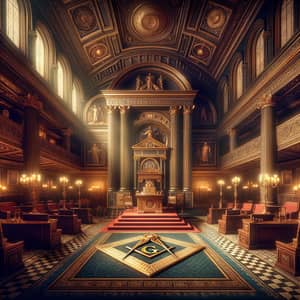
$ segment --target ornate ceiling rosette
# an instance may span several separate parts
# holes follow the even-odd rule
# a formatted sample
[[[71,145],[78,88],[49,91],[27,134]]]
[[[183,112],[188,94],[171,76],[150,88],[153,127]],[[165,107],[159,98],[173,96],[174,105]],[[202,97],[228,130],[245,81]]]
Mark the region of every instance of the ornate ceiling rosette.
[[[191,49],[191,58],[196,60],[206,65],[209,64],[216,46],[212,45],[214,44],[209,44],[203,41],[195,40],[193,45]]]
[[[92,64],[94,64],[103,60],[108,54],[108,50],[106,45],[102,42],[98,42],[96,43],[86,47],[86,50],[88,54],[90,60]]]
[[[131,16],[129,16],[129,20],[128,24],[129,30],[137,39],[148,42],[157,42],[162,40],[167,37],[171,30],[172,26],[170,18],[164,5],[160,5],[149,3],[144,3],[137,6],[134,10]]]

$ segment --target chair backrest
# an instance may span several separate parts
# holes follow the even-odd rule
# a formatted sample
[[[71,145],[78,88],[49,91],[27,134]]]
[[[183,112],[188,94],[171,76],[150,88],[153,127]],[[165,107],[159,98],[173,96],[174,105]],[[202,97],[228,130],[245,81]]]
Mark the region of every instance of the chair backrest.
[[[250,212],[252,210],[253,204],[254,203],[249,202],[245,202],[242,204],[241,211],[245,211]]]
[[[287,214],[291,213],[298,212],[299,208],[298,202],[296,202],[288,201],[284,203],[283,208],[285,209],[285,213]]]
[[[234,203],[232,202],[227,202],[226,207],[228,209],[232,209],[234,207]]]
[[[49,215],[44,213],[23,213],[22,216],[23,220],[26,221],[48,221],[49,219]]]
[[[261,203],[256,203],[258,204],[254,204],[253,213],[256,214],[262,214],[265,210],[265,205]]]

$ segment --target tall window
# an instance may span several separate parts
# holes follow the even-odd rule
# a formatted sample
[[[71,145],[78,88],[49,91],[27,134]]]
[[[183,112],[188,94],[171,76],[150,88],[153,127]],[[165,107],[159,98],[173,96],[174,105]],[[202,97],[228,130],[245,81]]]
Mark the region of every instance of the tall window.
[[[35,52],[36,65],[36,69],[40,74],[40,75],[44,77],[45,75],[45,45],[41,35],[38,30],[37,32],[37,35],[35,47],[36,47]]]
[[[57,91],[59,96],[63,99],[64,97],[64,86],[65,82],[64,75],[64,70],[61,62],[59,61],[58,60],[57,77]]]
[[[281,12],[281,47],[285,45],[287,41],[291,38],[294,32],[294,1],[292,0],[284,0],[282,1]]]
[[[255,60],[255,66],[256,78],[264,69],[264,32],[263,29],[260,33],[256,42],[256,47],[255,51],[256,55]]]
[[[18,48],[20,45],[20,9],[17,0],[7,0],[6,3],[6,33],[7,35]]]
[[[76,115],[78,108],[78,97],[79,95],[78,90],[75,84],[73,82],[72,89],[72,110]]]
[[[243,62],[242,60],[237,64],[236,71],[236,99],[240,98],[243,92]]]
[[[226,81],[223,86],[223,112],[226,113],[228,112],[229,97],[228,90],[228,85]]]

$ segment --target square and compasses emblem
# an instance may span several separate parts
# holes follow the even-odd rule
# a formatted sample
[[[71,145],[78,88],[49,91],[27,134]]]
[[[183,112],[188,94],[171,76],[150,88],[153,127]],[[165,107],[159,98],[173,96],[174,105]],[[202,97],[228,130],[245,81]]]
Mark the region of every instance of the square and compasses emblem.
[[[187,242],[180,239],[173,238],[166,236],[160,236],[154,233],[149,233],[142,235],[136,235],[136,236],[120,240],[111,243],[96,245],[97,249],[105,253],[111,257],[128,266],[150,277],[194,254],[205,248],[205,247],[197,242],[193,243]]]

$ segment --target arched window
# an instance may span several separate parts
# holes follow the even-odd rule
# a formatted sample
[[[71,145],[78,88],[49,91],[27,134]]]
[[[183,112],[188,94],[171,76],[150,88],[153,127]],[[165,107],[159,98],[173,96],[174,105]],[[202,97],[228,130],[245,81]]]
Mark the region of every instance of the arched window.
[[[54,79],[53,72],[53,67],[56,62],[56,54],[54,42],[51,34],[45,25],[41,22],[37,22],[35,29],[36,34],[34,59],[35,61],[35,68],[44,79],[52,84],[54,88],[56,85],[56,79],[54,83],[53,77]]]
[[[261,31],[258,36],[256,43],[255,52],[255,70],[256,78],[264,69],[265,64],[264,53],[264,31]]]
[[[17,0],[7,0],[6,3],[6,34],[17,47],[21,46],[20,45],[20,8]]]
[[[281,10],[281,47],[283,47],[292,36],[294,32],[294,1],[292,0],[284,0],[282,1]]]
[[[78,103],[79,93],[75,83],[73,81],[72,90],[72,111],[76,114],[78,110]]]
[[[243,90],[243,62],[244,61],[240,60],[237,65],[236,67],[235,78],[235,89],[236,99],[238,99],[242,96]]]
[[[58,60],[57,69],[57,92],[59,96],[63,99],[64,99],[64,92],[65,78],[63,66],[61,62],[59,61]]]
[[[41,76],[45,77],[45,45],[42,37],[39,31],[37,31],[37,34],[35,48],[35,61],[36,69],[39,73]]]
[[[223,112],[224,114],[228,112],[229,98],[229,91],[227,82],[225,82],[223,86],[223,91],[222,96],[223,94]]]

